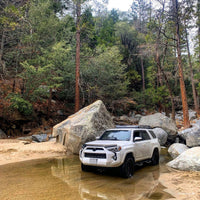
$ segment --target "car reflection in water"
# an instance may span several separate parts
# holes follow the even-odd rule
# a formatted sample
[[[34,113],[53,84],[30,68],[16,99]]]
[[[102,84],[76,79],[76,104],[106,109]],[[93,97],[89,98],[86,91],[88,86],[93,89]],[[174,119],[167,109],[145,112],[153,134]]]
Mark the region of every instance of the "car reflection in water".
[[[159,183],[160,166],[147,166],[139,167],[139,169],[136,169],[135,173],[133,177],[129,179],[124,179],[118,176],[117,172],[113,172],[113,170],[101,173],[102,172],[82,172],[80,166],[80,162],[77,157],[74,157],[70,159],[57,159],[51,167],[52,175],[60,179],[67,184],[71,188],[73,192],[79,193],[80,199],[91,200],[89,199],[102,200],[124,200],[135,199],[133,200],[142,199],[142,200],[149,199],[163,199],[172,198],[172,196],[162,190],[165,188]]]

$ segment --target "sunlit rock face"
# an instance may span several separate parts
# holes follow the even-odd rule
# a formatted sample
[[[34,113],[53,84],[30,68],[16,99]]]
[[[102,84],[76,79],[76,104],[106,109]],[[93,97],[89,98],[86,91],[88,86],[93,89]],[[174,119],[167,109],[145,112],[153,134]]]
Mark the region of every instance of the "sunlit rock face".
[[[139,124],[140,125],[148,125],[154,128],[157,127],[159,127],[166,131],[169,134],[167,135],[173,136],[177,134],[177,130],[176,125],[174,121],[168,117],[160,113],[154,113],[156,114],[145,116],[144,116],[140,119]]]
[[[200,171],[200,147],[195,147],[190,149],[189,149],[185,151],[175,159],[168,163],[167,165],[170,167],[181,170],[188,171]]]
[[[101,135],[104,131],[105,130],[109,128],[114,128],[114,124],[112,119],[110,115],[105,106],[101,100],[98,100],[92,104],[82,109],[78,112],[73,115],[69,116],[67,119],[53,127],[53,136],[56,136],[58,142],[66,146],[67,148],[71,153],[78,154],[82,144],[89,141],[94,140],[95,140],[96,137]]]

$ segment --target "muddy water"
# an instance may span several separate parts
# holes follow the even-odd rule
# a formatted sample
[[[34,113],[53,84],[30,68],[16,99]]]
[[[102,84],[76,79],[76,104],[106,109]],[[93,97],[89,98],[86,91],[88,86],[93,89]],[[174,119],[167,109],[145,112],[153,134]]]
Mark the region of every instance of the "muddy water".
[[[145,166],[137,168],[137,169],[134,175],[131,179],[124,179],[117,176],[117,172],[95,172],[97,173],[82,172],[80,168],[80,162],[77,156],[75,156],[64,158],[40,160],[0,166],[0,200],[80,200],[124,200],[132,200],[163,199],[174,198],[163,190],[165,189],[159,182],[159,176],[163,173],[169,173],[165,165],[169,158],[163,150],[159,166]]]

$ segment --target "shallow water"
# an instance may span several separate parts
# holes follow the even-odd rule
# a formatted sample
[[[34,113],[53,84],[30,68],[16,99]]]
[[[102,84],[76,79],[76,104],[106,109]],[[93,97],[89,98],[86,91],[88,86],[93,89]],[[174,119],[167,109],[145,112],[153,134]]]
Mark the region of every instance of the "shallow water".
[[[162,151],[162,154],[159,166],[144,166],[137,169],[133,177],[129,179],[119,178],[117,172],[99,172],[95,173],[89,172],[81,172],[80,163],[78,156],[73,156],[66,158],[50,159],[31,161],[0,166],[0,200],[76,200],[132,200],[163,199],[174,198],[163,190],[167,189],[159,183],[159,176],[163,173],[169,173],[164,164],[170,159],[165,151]]]

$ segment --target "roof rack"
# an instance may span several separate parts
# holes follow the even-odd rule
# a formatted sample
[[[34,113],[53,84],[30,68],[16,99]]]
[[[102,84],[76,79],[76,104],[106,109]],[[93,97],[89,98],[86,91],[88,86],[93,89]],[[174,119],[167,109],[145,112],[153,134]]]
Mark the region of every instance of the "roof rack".
[[[151,126],[147,125],[116,125],[116,128],[140,128],[149,129],[153,129]]]

